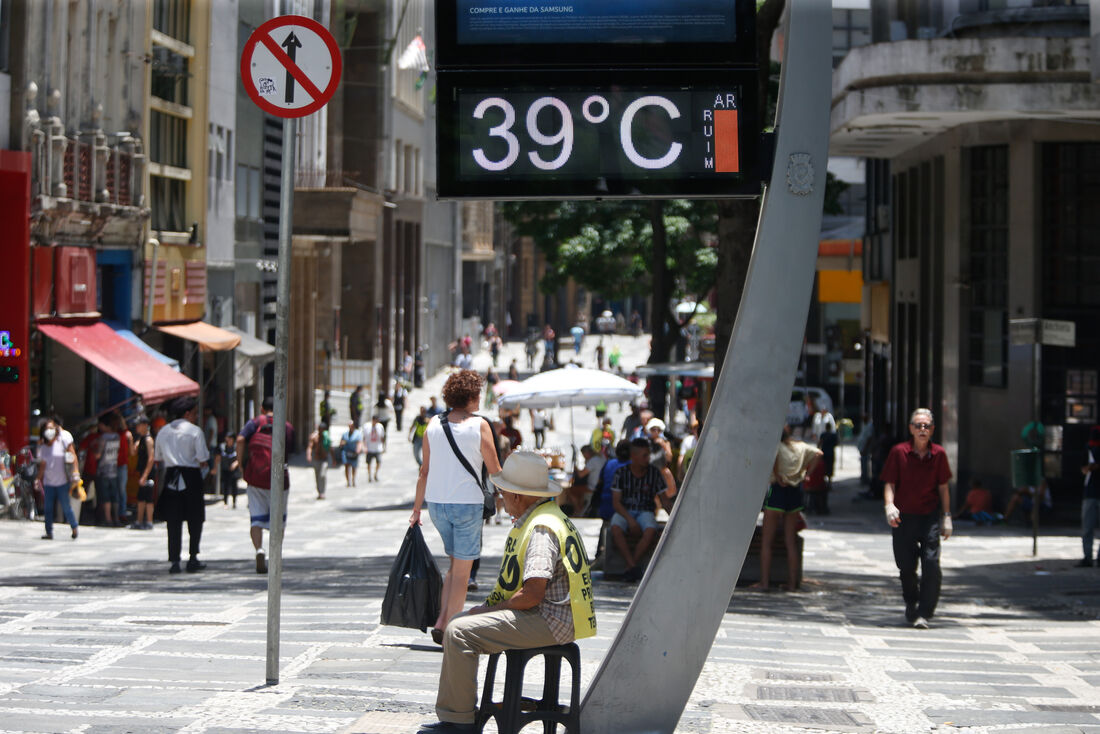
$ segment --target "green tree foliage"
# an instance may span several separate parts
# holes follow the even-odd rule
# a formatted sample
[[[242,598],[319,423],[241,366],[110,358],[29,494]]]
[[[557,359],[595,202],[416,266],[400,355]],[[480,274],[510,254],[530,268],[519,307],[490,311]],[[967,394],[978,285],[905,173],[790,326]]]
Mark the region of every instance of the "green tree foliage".
[[[654,293],[653,231],[650,201],[618,201],[507,202],[500,205],[505,217],[521,236],[530,236],[547,258],[548,270],[539,287],[550,294],[571,280],[588,290],[612,299]],[[675,296],[705,294],[713,287],[717,262],[716,242],[717,209],[711,201],[670,200],[664,203],[663,219],[666,236],[667,292]]]

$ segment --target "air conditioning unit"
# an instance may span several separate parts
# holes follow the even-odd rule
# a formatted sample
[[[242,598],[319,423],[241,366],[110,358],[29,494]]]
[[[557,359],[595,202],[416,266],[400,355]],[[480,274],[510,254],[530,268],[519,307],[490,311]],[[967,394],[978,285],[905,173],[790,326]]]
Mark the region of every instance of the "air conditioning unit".
[[[55,247],[32,247],[33,282],[32,305],[35,318],[67,317],[80,318],[96,318],[101,315],[97,310],[97,286],[95,249],[88,247],[66,246]]]

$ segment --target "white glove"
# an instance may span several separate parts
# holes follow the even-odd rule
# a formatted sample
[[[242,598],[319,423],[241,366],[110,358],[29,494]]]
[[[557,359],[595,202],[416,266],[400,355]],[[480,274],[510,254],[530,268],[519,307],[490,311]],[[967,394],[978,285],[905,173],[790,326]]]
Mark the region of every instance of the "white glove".
[[[885,515],[887,523],[892,527],[896,527],[900,519],[900,512],[896,506],[893,503],[885,504]]]
[[[941,526],[941,534],[944,540],[946,540],[950,538],[953,532],[952,518],[948,515],[944,515]]]

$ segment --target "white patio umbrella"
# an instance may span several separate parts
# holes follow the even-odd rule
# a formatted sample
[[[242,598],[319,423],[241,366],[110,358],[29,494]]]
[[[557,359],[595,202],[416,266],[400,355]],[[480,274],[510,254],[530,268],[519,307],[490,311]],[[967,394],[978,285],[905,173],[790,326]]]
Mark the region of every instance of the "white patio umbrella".
[[[631,401],[643,395],[642,387],[609,372],[568,365],[562,368],[539,373],[521,382],[498,399],[498,406],[505,409],[569,407],[571,420],[571,442],[575,444],[575,422],[572,406],[594,406],[600,403]]]
[[[542,408],[584,406],[594,406],[601,402],[620,402],[632,400],[642,395],[642,387],[609,372],[568,365],[562,368],[539,373],[521,382],[499,398],[498,405],[502,408]]]
[[[708,313],[709,310],[706,304],[698,304],[693,301],[683,301],[676,305],[675,311],[679,315],[688,315],[693,313],[700,314]]]

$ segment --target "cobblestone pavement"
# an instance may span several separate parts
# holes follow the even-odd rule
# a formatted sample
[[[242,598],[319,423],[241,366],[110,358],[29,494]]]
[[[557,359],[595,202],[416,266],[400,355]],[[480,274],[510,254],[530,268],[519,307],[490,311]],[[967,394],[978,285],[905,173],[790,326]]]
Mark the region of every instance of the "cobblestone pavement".
[[[168,576],[163,527],[150,532],[84,527],[78,540],[39,541],[40,525],[3,521],[0,530],[0,732],[368,732],[412,732],[417,723],[431,719],[440,655],[426,634],[377,624],[389,567],[406,528],[415,468],[405,439],[394,433],[381,470],[382,481],[348,489],[336,468],[329,473],[329,500],[315,501],[311,470],[293,465],[289,524],[286,534],[280,684],[265,686],[266,578],[254,573],[246,509],[210,505],[203,543],[204,572]],[[855,500],[854,452],[849,452],[832,502],[834,515],[812,519],[806,538],[806,589],[799,593],[736,592],[678,732],[858,732],[983,731],[1100,732],[1100,569],[1073,569],[1080,545],[1071,528],[1043,535],[1036,558],[1023,528],[961,529],[944,547],[944,596],[931,630],[904,627],[898,586],[879,504]],[[633,586],[597,579],[600,635],[581,643],[585,684],[593,675],[628,607]],[[483,588],[489,584],[507,527],[488,525]],[[641,359],[643,341],[627,340],[623,360]],[[443,382],[439,375],[409,400],[412,407]],[[599,525],[580,521],[591,554]],[[591,412],[577,415],[578,433],[595,425]],[[426,527],[428,543],[442,555],[437,536]],[[555,423],[567,427],[569,417],[561,410]]]

